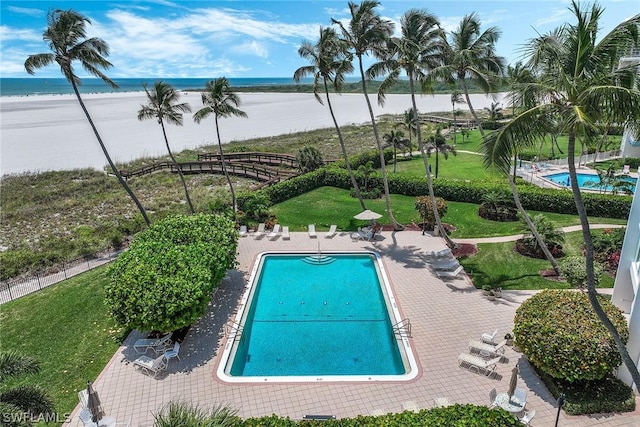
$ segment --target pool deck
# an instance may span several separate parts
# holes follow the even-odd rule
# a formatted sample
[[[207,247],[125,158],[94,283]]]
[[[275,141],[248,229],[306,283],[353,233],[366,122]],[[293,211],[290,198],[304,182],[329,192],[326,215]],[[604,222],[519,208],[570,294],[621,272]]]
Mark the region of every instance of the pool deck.
[[[340,233],[328,240],[320,230],[317,239],[312,239],[305,233],[292,232],[290,241],[241,238],[238,247],[238,267],[227,274],[205,316],[192,326],[180,350],[181,361],[172,359],[166,372],[155,379],[135,371],[131,362],[138,356],[132,346],[141,333],[133,331],[94,382],[106,414],[120,422],[131,420],[131,426],[153,426],[153,414],[169,401],[184,400],[206,407],[228,403],[243,418],[275,414],[300,420],[305,414],[330,414],[342,418],[379,411],[400,413],[404,402],[415,402],[419,408],[433,408],[435,399],[446,397],[452,403],[489,404],[489,390],[496,388],[498,394],[507,390],[512,369],[518,364],[520,371],[519,387],[527,388],[527,410],[537,410],[532,426],[554,425],[557,410],[554,400],[521,354],[508,347],[505,354],[506,363],[498,364],[496,378],[491,378],[459,368],[457,355],[468,351],[467,345],[470,339],[478,339],[482,333],[498,329],[498,340],[512,329],[515,309],[534,292],[522,291],[503,292],[503,297],[490,302],[465,278],[443,282],[430,271],[425,251],[445,248],[444,240],[414,231],[385,232],[374,242],[352,241],[349,233]],[[403,316],[410,319],[412,326],[412,344],[421,372],[412,382],[378,383],[226,384],[217,379],[215,374],[224,341],[223,331],[225,323],[233,316],[257,255],[265,251],[317,251],[319,242],[322,250],[350,251],[371,250],[380,253]],[[640,426],[640,408],[633,413],[586,416],[568,416],[561,412],[559,426]],[[74,425],[80,425],[77,406],[70,421]]]

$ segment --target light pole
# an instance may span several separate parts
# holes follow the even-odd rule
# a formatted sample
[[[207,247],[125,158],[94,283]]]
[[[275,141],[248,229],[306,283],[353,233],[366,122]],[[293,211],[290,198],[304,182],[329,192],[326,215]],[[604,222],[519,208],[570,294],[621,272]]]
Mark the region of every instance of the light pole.
[[[555,427],[559,426],[558,425],[559,418],[560,414],[560,412],[565,402],[565,395],[561,393],[557,401],[558,408],[555,423]]]

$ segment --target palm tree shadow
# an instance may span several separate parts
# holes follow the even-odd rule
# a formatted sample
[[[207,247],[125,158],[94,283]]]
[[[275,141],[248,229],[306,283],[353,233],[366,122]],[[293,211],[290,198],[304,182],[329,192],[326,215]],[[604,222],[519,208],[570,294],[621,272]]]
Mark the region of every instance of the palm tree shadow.
[[[396,237],[397,230],[391,233],[391,243],[384,248],[375,247],[367,248],[375,251],[382,252],[391,259],[407,268],[424,269],[428,264],[428,258],[423,248],[415,246],[399,246]]]

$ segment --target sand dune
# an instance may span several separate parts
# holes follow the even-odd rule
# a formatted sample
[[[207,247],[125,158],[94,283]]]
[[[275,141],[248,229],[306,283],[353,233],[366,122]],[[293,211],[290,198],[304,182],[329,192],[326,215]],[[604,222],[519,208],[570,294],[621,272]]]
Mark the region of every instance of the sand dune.
[[[74,95],[47,95],[23,97],[0,97],[0,122],[0,173],[4,175],[29,171],[64,170],[87,167],[101,169],[107,162]],[[285,93],[240,93],[241,107],[248,115],[247,119],[231,118],[220,120],[222,143],[262,136],[270,136],[333,126],[327,107],[319,104],[311,94]],[[87,107],[113,159],[121,163],[145,156],[162,155],[166,153],[160,127],[155,120],[137,121],[137,111],[146,100],[145,94],[140,92],[92,94],[84,96]],[[176,151],[216,143],[213,118],[198,125],[187,114],[182,127],[167,125],[167,133],[172,149]],[[362,94],[346,94],[332,97],[333,107],[340,124],[365,123],[370,119]],[[371,97],[375,115],[403,113],[410,105],[410,97],[406,95],[389,95],[384,109],[378,106],[375,97]],[[422,112],[447,111],[451,109],[450,95],[418,96],[418,109]],[[480,109],[490,106],[494,99],[480,95],[472,95],[473,108]],[[186,93],[180,100],[190,103],[194,111],[202,106],[199,93]],[[468,108],[463,104],[455,107],[462,109]]]

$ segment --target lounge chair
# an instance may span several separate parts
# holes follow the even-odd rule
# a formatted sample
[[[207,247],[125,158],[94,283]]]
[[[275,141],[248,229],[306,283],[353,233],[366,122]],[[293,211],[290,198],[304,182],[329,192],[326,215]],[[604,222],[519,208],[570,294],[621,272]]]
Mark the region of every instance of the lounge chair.
[[[253,237],[255,241],[256,240],[263,238],[265,234],[265,223],[260,223],[258,226],[257,230],[253,233]]]
[[[480,373],[482,370],[486,376],[490,376],[495,370],[497,364],[501,360],[501,356],[488,360],[486,360],[478,356],[466,353],[461,353],[458,358],[459,366],[468,370],[475,373]]]
[[[469,350],[476,350],[481,356],[488,357],[495,357],[504,354],[504,348],[506,344],[506,339],[497,344],[496,345],[475,340],[469,340]]]
[[[280,224],[275,224],[273,230],[268,235],[268,239],[271,240],[275,240],[279,237],[280,233]]]
[[[134,344],[134,349],[137,353],[142,354],[146,353],[150,348],[156,353],[163,352],[170,343],[171,335],[173,334],[169,333],[159,338],[148,339],[138,339]]]
[[[427,251],[426,254],[428,257],[437,258],[447,257],[452,256],[452,252],[450,248],[446,248],[438,251]]]
[[[446,407],[451,406],[451,403],[447,397],[440,397],[434,399],[434,403],[435,407],[442,408]]]
[[[631,174],[630,173],[630,165],[624,165],[623,167],[622,174],[627,175]]]
[[[520,422],[525,425],[529,426],[531,421],[534,417],[536,413],[536,411],[535,410],[531,410],[527,412],[526,412],[524,416],[520,419]]]
[[[496,345],[495,344],[494,340],[497,334],[498,330],[497,329],[490,333],[483,333],[481,336],[481,338],[482,342]]]
[[[455,258],[451,258],[447,259],[446,258],[442,259],[435,260],[430,262],[431,267],[436,270],[449,271],[454,270],[460,266],[459,262]]]
[[[403,412],[408,411],[415,412],[413,413],[417,413],[419,412],[419,408],[416,402],[414,401],[407,401],[402,403],[401,407]]]
[[[240,238],[241,237],[246,237],[248,234],[248,230],[246,225],[241,225],[239,231]]]
[[[317,238],[317,234],[315,228],[315,224],[309,224],[308,229],[308,233],[310,238]]]
[[[520,388],[516,388],[511,400],[520,404],[524,407],[526,404],[527,391],[524,389]]]
[[[180,344],[179,342],[176,342],[173,348],[165,351],[164,355],[168,365],[169,360],[173,358],[178,358],[176,359],[181,360],[179,356]]]
[[[140,370],[144,373],[152,376],[155,378],[158,374],[166,369],[167,365],[167,359],[165,354],[163,354],[158,357],[154,359],[147,356],[142,356],[137,359],[133,362],[135,368]]]
[[[326,233],[325,238],[332,238],[336,235],[336,231],[337,227],[336,225],[331,225],[329,231]]]
[[[460,264],[455,270],[436,270],[436,273],[438,277],[443,279],[456,278],[458,277],[460,273],[462,273],[464,269]]]
[[[290,238],[289,226],[283,226],[282,231],[282,239],[285,240],[289,240]]]

